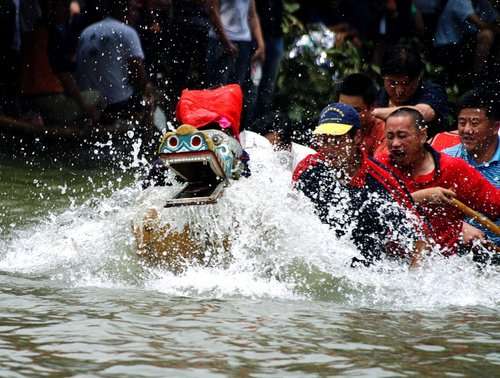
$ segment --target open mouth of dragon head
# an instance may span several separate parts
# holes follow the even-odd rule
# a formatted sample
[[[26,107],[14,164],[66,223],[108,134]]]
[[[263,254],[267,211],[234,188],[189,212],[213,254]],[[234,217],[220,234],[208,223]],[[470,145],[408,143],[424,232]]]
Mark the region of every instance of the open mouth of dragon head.
[[[241,146],[236,139],[219,130],[199,130],[189,125],[182,125],[174,132],[168,132],[163,136],[159,150],[159,156],[163,161],[176,175],[183,185],[180,191],[171,198],[167,200],[166,207],[175,206],[204,204],[216,202],[222,195],[225,187],[229,184],[230,180],[239,178],[242,168],[240,159],[242,152]]]

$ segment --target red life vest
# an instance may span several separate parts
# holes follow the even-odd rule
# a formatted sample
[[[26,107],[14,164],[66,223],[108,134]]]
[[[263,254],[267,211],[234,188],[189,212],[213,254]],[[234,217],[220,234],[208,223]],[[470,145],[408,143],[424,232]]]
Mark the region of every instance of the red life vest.
[[[435,135],[431,140],[430,145],[437,151],[442,151],[447,148],[454,146],[462,142],[457,132],[443,132]]]

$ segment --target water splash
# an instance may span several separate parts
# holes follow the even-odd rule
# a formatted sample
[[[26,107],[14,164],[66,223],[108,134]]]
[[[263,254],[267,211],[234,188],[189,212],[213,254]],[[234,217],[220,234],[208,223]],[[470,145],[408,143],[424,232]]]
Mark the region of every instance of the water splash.
[[[420,270],[412,271],[394,262],[386,262],[368,269],[350,269],[350,258],[358,253],[348,240],[338,240],[327,226],[319,221],[309,203],[299,196],[291,195],[290,188],[291,171],[281,165],[282,157],[271,150],[250,147],[252,177],[235,182],[227,188],[225,196],[217,204],[201,209],[184,208],[164,209],[163,204],[166,195],[175,188],[153,188],[143,192],[137,183],[114,192],[108,197],[97,197],[45,218],[35,225],[15,229],[6,240],[1,241],[0,270],[13,274],[41,277],[70,286],[133,287],[156,291],[175,296],[227,297],[240,296],[255,298],[313,299],[355,306],[397,309],[434,309],[438,307],[479,305],[496,308],[499,304],[500,275],[492,267],[479,271],[468,257],[444,259],[438,256],[428,259]],[[160,269],[146,267],[135,255],[131,224],[138,219],[151,207],[157,208],[164,219],[177,220],[180,226],[185,219],[196,216],[217,236],[230,233],[232,261],[227,268],[191,267],[178,276]]]

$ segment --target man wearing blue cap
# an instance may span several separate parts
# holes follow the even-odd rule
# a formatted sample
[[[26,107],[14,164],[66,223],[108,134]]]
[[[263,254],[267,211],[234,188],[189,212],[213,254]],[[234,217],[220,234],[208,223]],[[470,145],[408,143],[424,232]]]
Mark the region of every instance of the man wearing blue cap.
[[[296,166],[293,178],[296,188],[304,193],[314,204],[321,220],[331,226],[340,238],[352,229],[351,238],[365,260],[353,259],[353,266],[362,263],[367,266],[384,254],[403,256],[411,256],[413,242],[421,238],[416,230],[425,230],[415,209],[411,196],[402,183],[383,166],[366,155],[362,148],[362,137],[359,117],[354,108],[349,105],[338,103],[331,103],[321,112],[319,123],[313,133],[317,139],[318,152],[308,156]]]

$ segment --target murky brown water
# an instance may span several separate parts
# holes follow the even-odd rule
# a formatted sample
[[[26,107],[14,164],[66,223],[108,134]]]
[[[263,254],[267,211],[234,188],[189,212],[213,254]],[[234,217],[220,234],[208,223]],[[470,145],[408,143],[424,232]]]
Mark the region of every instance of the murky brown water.
[[[403,271],[357,273],[331,261],[304,274],[301,283],[288,276],[285,283],[251,270],[248,263],[233,271],[201,269],[179,277],[163,272],[145,270],[135,259],[127,217],[133,210],[137,189],[126,189],[134,180],[133,174],[123,175],[120,171],[40,166],[35,168],[4,160],[0,168],[0,377],[223,377],[438,376],[498,377],[500,369],[500,281],[496,272],[479,273],[460,263],[450,265],[450,275],[442,274],[447,265],[436,263],[436,269],[414,274]],[[311,255],[308,249],[313,239],[303,238],[302,250]]]

